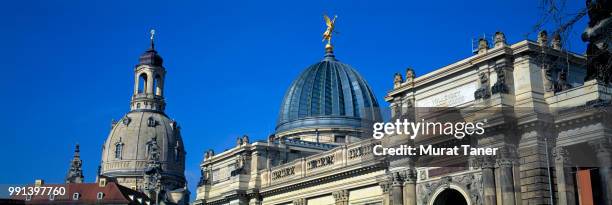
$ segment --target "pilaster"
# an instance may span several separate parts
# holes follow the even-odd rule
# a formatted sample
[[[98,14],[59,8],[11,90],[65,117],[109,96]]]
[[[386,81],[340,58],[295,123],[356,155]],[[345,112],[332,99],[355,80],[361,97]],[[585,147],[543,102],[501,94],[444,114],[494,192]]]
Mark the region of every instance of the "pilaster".
[[[496,199],[495,181],[494,168],[494,160],[490,157],[485,157],[484,159],[483,157],[482,168],[482,177],[483,181],[484,197],[484,204],[487,205],[496,205],[497,200]]]
[[[349,203],[349,191],[347,190],[340,190],[332,193],[333,196],[335,200],[335,205],[348,205]]]
[[[416,171],[413,167],[411,168],[410,168],[405,171],[405,175],[403,183],[403,193],[404,205],[416,205],[417,203],[416,187],[417,175]]]
[[[599,167],[599,172],[602,190],[601,191],[607,194],[602,194],[607,205],[612,205],[612,178],[611,174],[612,162],[612,151],[610,143],[610,139],[603,138],[605,139],[596,140],[590,144],[595,150],[598,163]]]
[[[568,150],[564,147],[555,147],[553,154],[555,161],[555,166],[557,185],[558,205],[571,205],[576,204],[576,200],[574,196],[575,195],[574,182]]]
[[[392,182],[391,187],[391,200],[393,205],[402,205],[403,203],[403,181],[401,176],[399,172],[393,172]]]
[[[295,205],[305,205],[307,204],[307,200],[304,198],[300,198],[293,200],[292,204]]]
[[[391,185],[391,181],[387,179],[384,179],[379,181],[379,185],[381,186],[382,192],[383,201],[383,205],[390,205],[390,199]]]

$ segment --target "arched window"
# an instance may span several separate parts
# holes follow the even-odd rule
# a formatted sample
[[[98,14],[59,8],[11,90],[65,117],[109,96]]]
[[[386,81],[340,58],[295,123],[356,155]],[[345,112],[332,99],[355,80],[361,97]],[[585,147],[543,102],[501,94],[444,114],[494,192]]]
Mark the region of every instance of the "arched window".
[[[162,81],[160,75],[156,75],[154,79],[154,86],[153,84],[155,91],[155,95],[160,96],[162,96]]]
[[[146,73],[143,73],[139,75],[138,84],[138,93],[145,93],[147,88],[147,77]]]
[[[122,155],[123,143],[119,143],[115,144],[115,158],[117,159],[121,159],[122,157]]]
[[[152,117],[149,117],[147,123],[148,126],[151,127],[155,127],[157,125],[157,121],[154,121],[156,120]]]

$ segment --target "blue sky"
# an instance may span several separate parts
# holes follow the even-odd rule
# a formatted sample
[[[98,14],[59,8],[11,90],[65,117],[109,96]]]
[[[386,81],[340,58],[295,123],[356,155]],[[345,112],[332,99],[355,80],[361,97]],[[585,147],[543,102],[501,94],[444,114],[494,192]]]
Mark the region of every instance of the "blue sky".
[[[323,58],[324,51],[320,36],[324,29],[322,13],[339,14],[334,42],[337,59],[354,66],[369,82],[382,106],[388,106],[382,99],[392,86],[393,73],[402,72],[410,65],[420,75],[471,55],[470,39],[502,30],[511,44],[535,36],[535,32],[527,36],[542,14],[535,0],[482,1],[457,1],[195,1],[188,2],[168,1],[7,1],[0,9],[0,69],[2,76],[0,87],[2,114],[0,118],[0,138],[4,145],[0,152],[0,184],[30,183],[39,178],[56,183],[62,182],[67,171],[75,143],[80,143],[86,181],[93,181],[100,158],[101,147],[110,129],[111,119],[119,119],[128,111],[133,85],[133,69],[140,55],[148,46],[149,28],[157,29],[156,47],[164,59],[167,74],[165,95],[168,115],[180,123],[187,153],[187,176],[192,193],[199,177],[199,164],[206,149],[212,148],[219,152],[234,146],[236,137],[247,133],[253,139],[264,139],[273,132],[279,107],[286,88],[303,69]],[[586,47],[578,38],[587,22],[584,18],[577,23],[565,45],[574,52],[583,53]],[[567,1],[567,13],[573,13],[584,7],[584,1]]]

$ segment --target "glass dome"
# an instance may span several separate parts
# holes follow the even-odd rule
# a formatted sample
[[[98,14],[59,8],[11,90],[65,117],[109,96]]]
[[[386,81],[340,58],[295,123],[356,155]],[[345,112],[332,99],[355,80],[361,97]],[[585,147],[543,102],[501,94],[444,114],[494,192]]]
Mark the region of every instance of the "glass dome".
[[[308,67],[292,83],[286,93],[282,103],[276,128],[276,133],[297,129],[312,128],[362,128],[369,125],[373,121],[381,120],[378,103],[370,87],[360,74],[349,65],[343,63],[335,59],[332,53],[328,52],[324,60]]]

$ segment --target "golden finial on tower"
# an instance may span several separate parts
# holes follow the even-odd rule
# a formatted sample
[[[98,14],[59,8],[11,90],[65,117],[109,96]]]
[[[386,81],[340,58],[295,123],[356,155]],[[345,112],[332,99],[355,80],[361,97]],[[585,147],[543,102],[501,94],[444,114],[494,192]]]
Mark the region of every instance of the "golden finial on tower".
[[[327,27],[324,33],[323,34],[323,41],[327,40],[326,48],[331,48],[331,42],[332,34],[334,33],[335,23],[337,16],[336,14],[333,19],[330,19],[329,16],[325,15],[324,16],[325,22]]]

